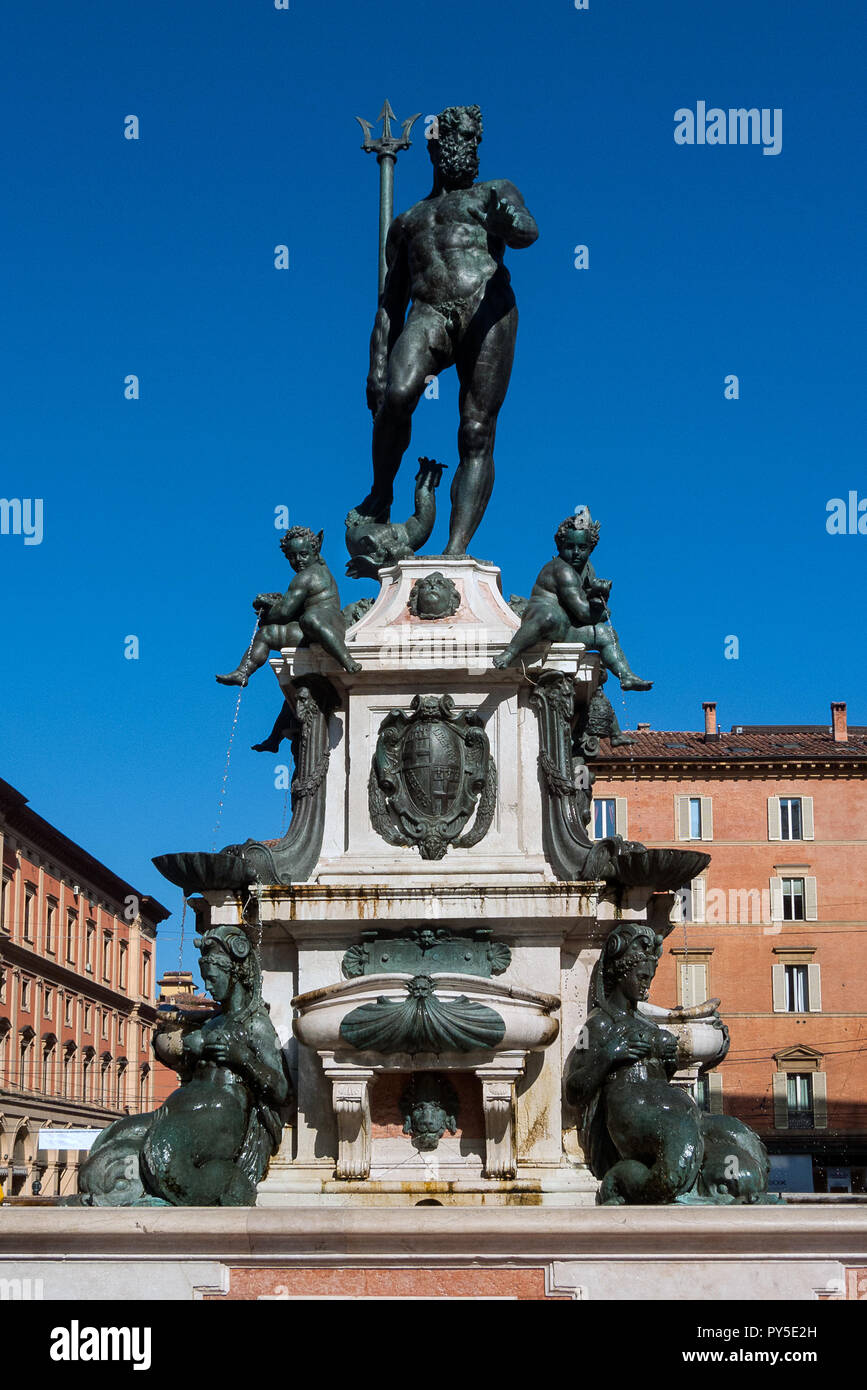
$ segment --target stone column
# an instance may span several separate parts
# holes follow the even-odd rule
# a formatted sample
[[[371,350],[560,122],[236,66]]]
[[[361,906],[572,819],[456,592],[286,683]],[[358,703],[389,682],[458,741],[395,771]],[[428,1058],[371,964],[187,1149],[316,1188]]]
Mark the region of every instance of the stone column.
[[[369,1088],[376,1078],[375,1071],[347,1063],[335,1063],[333,1053],[320,1053],[325,1074],[332,1084],[332,1102],[337,1124],[338,1142],[338,1154],[335,1176],[338,1180],[351,1181],[364,1180],[369,1177],[371,1158],[371,1125],[369,1101]]]

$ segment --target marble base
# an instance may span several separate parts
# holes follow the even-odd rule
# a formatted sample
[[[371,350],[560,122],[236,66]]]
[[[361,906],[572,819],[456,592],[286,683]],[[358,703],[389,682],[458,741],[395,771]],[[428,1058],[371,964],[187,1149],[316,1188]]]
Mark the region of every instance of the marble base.
[[[842,1206],[759,1208],[633,1208],[566,1210],[533,1205],[437,1207],[417,1204],[412,1210],[344,1205],[295,1206],[282,1211],[235,1209],[5,1209],[0,1222],[0,1280],[30,1280],[44,1298],[75,1302],[108,1299],[150,1300],[158,1288],[161,1299],[430,1298],[576,1299],[802,1301],[867,1297],[867,1207]]]

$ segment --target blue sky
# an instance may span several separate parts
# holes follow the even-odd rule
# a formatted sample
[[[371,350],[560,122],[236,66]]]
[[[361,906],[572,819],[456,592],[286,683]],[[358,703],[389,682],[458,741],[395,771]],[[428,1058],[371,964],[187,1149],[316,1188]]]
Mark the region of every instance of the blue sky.
[[[703,699],[717,699],[722,722],[827,723],[830,699],[848,699],[851,722],[867,724],[862,606],[867,536],[827,534],[827,500],[867,492],[864,458],[864,5],[854,3],[592,0],[586,12],[567,2],[371,6],[254,0],[46,3],[8,8],[2,22],[4,344],[2,497],[44,501],[43,543],[0,534],[3,606],[1,772],[43,814],[130,880],[176,909],[181,897],[149,864],[163,850],[211,847],[236,695],[212,680],[236,662],[251,635],[251,596],[288,582],[272,518],[286,504],[293,520],[325,528],[325,559],[343,576],[343,514],[368,491],[370,424],[363,393],[376,284],[377,170],[353,117],[375,119],[387,94],[399,118],[477,100],[485,117],[480,176],[512,178],[538,220],[540,241],[508,257],[521,315],[515,370],[498,429],[496,490],[472,550],[500,564],[505,592],[528,592],[561,517],[586,502],[603,525],[596,570],[614,580],[611,609],[634,668],[657,684],[617,704],[622,722],[698,728]],[[243,696],[218,842],[280,833],[285,797],[274,785],[274,758],[247,750],[268,731],[280,698],[267,670]],[[782,109],[782,148],[674,144],[674,111],[697,105]],[[438,401],[421,401],[394,511],[401,520],[411,509],[413,459],[424,452],[455,466],[455,382],[444,375]],[[420,123],[395,179],[398,210],[428,193],[429,167]],[[163,931],[160,969],[177,966],[179,916]],[[373,591],[369,582],[341,580],[344,602]],[[446,485],[432,549],[441,550],[447,531]],[[274,270],[274,245],[290,247],[290,270]],[[126,374],[140,377],[140,400],[124,400]],[[726,374],[738,374],[740,399],[723,399]],[[575,245],[590,247],[590,269],[574,269]],[[139,116],[140,139],[123,139],[126,115]],[[139,660],[124,659],[124,638],[139,638]],[[739,637],[739,659],[724,659],[726,636]]]

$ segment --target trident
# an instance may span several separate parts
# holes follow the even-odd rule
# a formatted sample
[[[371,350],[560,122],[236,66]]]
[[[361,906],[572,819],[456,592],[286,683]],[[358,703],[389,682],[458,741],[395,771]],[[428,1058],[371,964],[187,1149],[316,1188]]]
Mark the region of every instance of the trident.
[[[376,153],[380,171],[379,239],[379,267],[378,290],[381,297],[386,275],[386,258],[385,253],[386,239],[393,212],[393,191],[394,167],[398,152],[409,148],[411,144],[409,137],[412,127],[421,114],[417,114],[403,121],[401,137],[397,137],[392,134],[390,121],[397,119],[387,98],[376,121],[382,120],[382,136],[372,140],[372,124],[356,116],[364,134],[363,151]]]

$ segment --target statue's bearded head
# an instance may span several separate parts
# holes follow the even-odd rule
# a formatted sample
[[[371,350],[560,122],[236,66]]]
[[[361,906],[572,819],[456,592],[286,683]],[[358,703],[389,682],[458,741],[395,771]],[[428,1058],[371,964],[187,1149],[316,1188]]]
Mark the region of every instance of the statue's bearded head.
[[[482,138],[482,118],[480,109],[477,105],[448,107],[439,114],[429,140],[429,153],[442,186],[446,189],[469,188],[479,173],[478,146]]]

